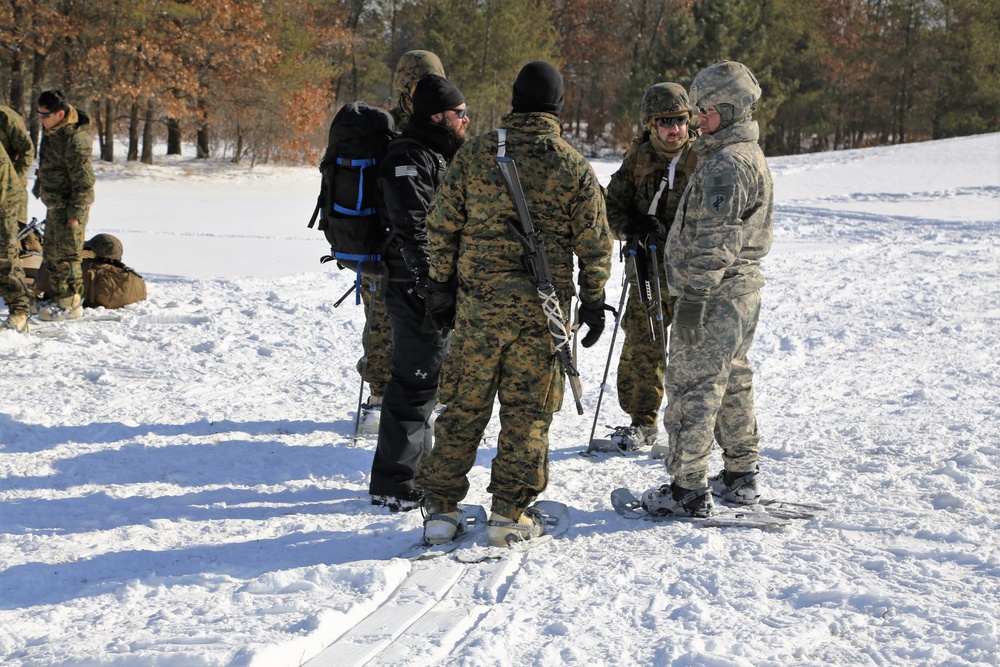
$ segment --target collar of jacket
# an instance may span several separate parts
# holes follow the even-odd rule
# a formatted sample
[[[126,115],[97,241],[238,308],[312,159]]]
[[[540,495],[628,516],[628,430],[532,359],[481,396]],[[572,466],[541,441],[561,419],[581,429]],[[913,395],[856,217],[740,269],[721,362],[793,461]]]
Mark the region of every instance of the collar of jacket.
[[[531,112],[529,113],[507,113],[501,119],[501,127],[511,130],[518,130],[533,134],[550,134],[561,137],[562,128],[560,118],[554,114],[543,112]]]
[[[79,121],[79,113],[71,104],[69,108],[61,122],[51,128],[45,130],[45,135],[50,135],[54,134],[63,128],[76,123]]]
[[[729,145],[748,142],[757,143],[760,137],[758,121],[748,120],[735,124],[711,134],[703,134],[694,142],[693,147],[699,156],[704,156]]]
[[[403,131],[401,136],[412,137],[431,150],[443,156],[446,161],[450,161],[458,148],[457,137],[446,127],[412,115]]]

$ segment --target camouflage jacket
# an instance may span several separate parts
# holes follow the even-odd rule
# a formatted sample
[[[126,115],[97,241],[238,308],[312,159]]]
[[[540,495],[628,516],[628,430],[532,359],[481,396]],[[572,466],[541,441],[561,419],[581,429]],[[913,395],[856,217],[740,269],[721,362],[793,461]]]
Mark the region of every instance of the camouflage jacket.
[[[27,187],[27,177],[30,166],[34,158],[34,148],[22,116],[9,107],[0,104],[0,144],[6,151],[21,181],[22,187]]]
[[[504,296],[513,311],[533,321],[544,322],[534,282],[522,263],[523,246],[508,227],[508,219],[518,223],[516,210],[494,159],[497,154],[498,133],[492,132],[471,139],[458,151],[429,210],[426,221],[432,279],[443,283],[458,274],[460,313],[465,294],[480,303],[491,304],[495,296]],[[579,260],[580,297],[586,302],[600,299],[609,276],[612,239],[608,228],[603,194],[594,171],[583,157],[562,139],[558,117],[544,113],[521,113],[504,115],[501,126],[507,130],[506,155],[514,159],[534,226],[547,250],[553,281],[565,310],[573,293],[574,254]]]
[[[50,209],[65,208],[67,219],[80,219],[94,200],[95,177],[91,161],[93,150],[93,142],[89,132],[90,120],[86,113],[71,107],[63,123],[52,129],[45,131],[39,152],[39,161],[33,193]]]
[[[14,164],[1,143],[0,146],[0,222],[6,223],[9,221],[11,225],[15,225],[22,209],[27,202],[27,195],[26,190],[19,177]]]
[[[711,134],[702,135],[693,145],[699,156],[699,163],[682,197],[666,243],[665,256],[666,274],[671,295],[681,296],[685,289],[706,291],[715,296],[739,296],[761,288],[765,282],[758,266],[772,245],[773,181],[762,151],[758,146],[759,130],[756,121],[740,122]]]

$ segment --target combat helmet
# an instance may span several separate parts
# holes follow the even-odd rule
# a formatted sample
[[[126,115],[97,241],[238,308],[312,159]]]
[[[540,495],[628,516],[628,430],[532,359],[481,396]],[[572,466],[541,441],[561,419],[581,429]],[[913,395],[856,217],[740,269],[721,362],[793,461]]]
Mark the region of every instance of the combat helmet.
[[[409,95],[414,84],[422,78],[429,75],[437,75],[445,78],[445,72],[442,64],[438,56],[431,52],[423,50],[413,50],[405,53],[401,56],[397,64],[394,75],[393,85],[396,90]]]
[[[666,116],[678,116],[683,114],[692,115],[693,107],[684,88],[678,84],[665,82],[652,85],[644,93],[640,107],[640,111],[643,125],[647,126],[654,118]]]
[[[96,235],[84,244],[84,248],[93,252],[98,257],[108,259],[121,260],[123,255],[123,246],[119,239],[111,234],[102,233]]]
[[[723,127],[730,125],[750,115],[755,108],[762,92],[756,78],[746,65],[732,61],[725,61],[708,66],[696,76],[691,86],[690,97],[692,105],[699,108],[713,107],[719,112]]]

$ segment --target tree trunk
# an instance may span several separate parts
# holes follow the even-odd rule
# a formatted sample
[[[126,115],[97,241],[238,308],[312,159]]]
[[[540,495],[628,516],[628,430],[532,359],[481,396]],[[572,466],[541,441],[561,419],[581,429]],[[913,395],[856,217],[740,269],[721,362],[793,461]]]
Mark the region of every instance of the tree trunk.
[[[168,118],[166,122],[167,126],[167,155],[182,155],[181,144],[181,131],[179,121],[174,118]]]
[[[104,144],[101,149],[101,160],[109,162],[113,162],[114,158],[114,133],[113,129],[114,121],[113,122],[114,107],[110,98],[106,98],[104,106]]]
[[[138,157],[139,129],[139,122],[138,102],[132,104],[130,108],[129,127],[129,141],[127,155],[127,161],[136,161]]]
[[[39,137],[40,125],[38,117],[34,110],[37,108],[37,99],[41,92],[41,82],[43,81],[45,72],[46,55],[38,50],[33,53],[32,76],[32,85],[30,106],[30,110],[28,120],[29,133],[37,151],[40,142]]]
[[[201,112],[201,122],[197,132],[196,143],[196,155],[197,159],[207,159],[210,157],[209,144],[209,129],[207,103],[203,100],[199,100],[199,108]]]
[[[155,107],[152,97],[147,101],[147,105],[143,129],[142,146],[142,152],[140,160],[143,164],[153,164],[153,143],[154,139],[153,132],[153,127]]]
[[[24,114],[24,90],[23,59],[20,50],[16,50],[11,53],[10,70],[10,76],[11,76],[9,93],[10,107],[19,113]]]

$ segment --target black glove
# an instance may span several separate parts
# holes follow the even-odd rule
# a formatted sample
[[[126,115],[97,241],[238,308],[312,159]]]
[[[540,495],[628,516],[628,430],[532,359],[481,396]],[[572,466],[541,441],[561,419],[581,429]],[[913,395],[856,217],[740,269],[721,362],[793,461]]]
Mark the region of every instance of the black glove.
[[[457,282],[453,276],[449,281],[443,283],[428,279],[426,284],[428,291],[425,301],[425,318],[421,329],[428,334],[435,331],[443,334],[455,327]]]
[[[624,228],[625,235],[632,238],[638,238],[650,236],[655,236],[665,239],[668,231],[668,225],[662,221],[655,215],[650,214],[629,219]]]
[[[429,281],[430,282],[428,275],[425,273],[415,275],[415,281],[414,292],[422,299],[427,300],[430,293]]]
[[[684,344],[691,346],[695,346],[701,343],[705,338],[704,323],[707,293],[699,291],[686,289],[683,296],[677,301],[674,308],[673,325],[675,333]]]
[[[595,344],[602,334],[605,324],[605,311],[606,309],[603,291],[601,298],[592,302],[582,302],[579,311],[579,316],[583,324],[588,325],[588,331],[582,341],[582,347],[588,348]]]

